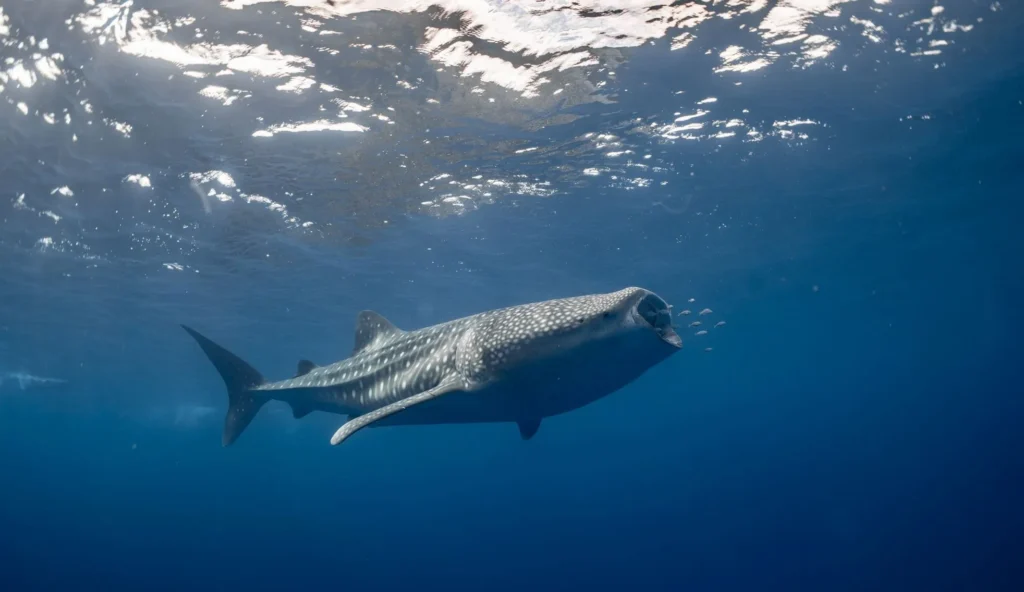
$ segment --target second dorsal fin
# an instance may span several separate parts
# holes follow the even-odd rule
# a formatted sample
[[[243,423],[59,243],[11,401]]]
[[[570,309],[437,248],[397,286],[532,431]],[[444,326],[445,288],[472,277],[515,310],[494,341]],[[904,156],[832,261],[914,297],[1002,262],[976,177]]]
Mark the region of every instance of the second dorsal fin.
[[[359,313],[356,323],[354,355],[366,350],[373,349],[380,346],[403,332],[379,313],[367,309]]]
[[[310,372],[318,366],[315,363],[309,360],[303,359],[298,361],[295,377],[300,377]]]

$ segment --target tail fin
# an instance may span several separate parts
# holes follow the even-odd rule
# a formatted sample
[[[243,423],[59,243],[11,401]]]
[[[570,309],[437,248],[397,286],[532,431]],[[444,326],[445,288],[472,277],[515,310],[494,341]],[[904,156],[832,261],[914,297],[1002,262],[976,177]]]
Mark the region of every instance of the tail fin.
[[[229,405],[225,420],[221,444],[226,447],[233,443],[251,422],[263,405],[269,399],[252,393],[251,389],[264,383],[263,376],[246,362],[189,327],[181,325],[197,342],[221,375],[227,388]]]

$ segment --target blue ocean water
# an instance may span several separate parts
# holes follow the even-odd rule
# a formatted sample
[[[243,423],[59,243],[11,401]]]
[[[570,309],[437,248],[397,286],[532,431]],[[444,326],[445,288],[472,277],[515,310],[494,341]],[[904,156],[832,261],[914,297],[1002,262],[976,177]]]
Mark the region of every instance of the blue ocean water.
[[[622,590],[1019,590],[1023,578],[1023,312],[1024,15],[1018,2],[901,0],[561,1],[128,0],[3,0],[0,9],[0,584],[2,590]],[[327,442],[343,418],[318,412],[296,421],[284,404],[269,403],[233,447],[219,445],[227,397],[216,371],[178,324],[193,325],[274,379],[291,376],[302,357],[327,364],[351,352],[356,312],[371,308],[410,330],[505,305],[633,287],[653,289],[680,310],[711,308],[706,336],[677,316],[685,348],[626,388],[587,407],[544,421],[536,437],[523,442],[512,423],[367,429],[337,448]]]

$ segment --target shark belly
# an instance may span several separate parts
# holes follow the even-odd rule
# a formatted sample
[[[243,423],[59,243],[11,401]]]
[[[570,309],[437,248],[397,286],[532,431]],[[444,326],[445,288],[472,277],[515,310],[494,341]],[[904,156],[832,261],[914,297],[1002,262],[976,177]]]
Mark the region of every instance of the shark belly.
[[[587,344],[554,363],[544,362],[530,374],[535,383],[538,376],[546,376],[542,385],[535,385],[531,395],[526,395],[539,417],[548,417],[563,414],[593,403],[624,388],[673,353],[674,349],[660,342],[653,342],[636,333],[617,336],[609,340]]]
[[[373,426],[518,422],[526,418],[542,418],[564,414],[592,403],[623,388],[673,352],[670,348],[628,334],[616,338],[584,345],[569,352],[547,356],[522,365],[477,390],[453,393],[408,409],[376,422]]]

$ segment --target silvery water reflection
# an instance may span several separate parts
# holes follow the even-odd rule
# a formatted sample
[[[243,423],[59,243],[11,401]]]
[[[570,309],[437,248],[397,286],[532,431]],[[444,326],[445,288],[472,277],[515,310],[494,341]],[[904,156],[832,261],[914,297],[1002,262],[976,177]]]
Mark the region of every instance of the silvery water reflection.
[[[892,4],[887,0],[731,0],[665,3],[652,0],[504,1],[493,0],[385,1],[273,0],[76,2],[15,1],[0,8],[0,36],[4,57],[0,72],[0,111],[9,128],[7,165],[32,170],[37,184],[14,188],[3,227],[8,248],[68,253],[86,263],[156,252],[166,269],[187,270],[198,227],[237,219],[263,232],[334,241],[357,241],[360,229],[386,225],[402,213],[463,214],[499,199],[555,196],[571,189],[623,188],[641,192],[679,182],[692,166],[668,151],[690,142],[703,152],[738,144],[814,142],[824,123],[796,113],[768,121],[724,94],[702,94],[712,76],[719,88],[740,87],[752,76],[773,76],[785,70],[844,69],[865,47],[882,46],[895,59],[913,61],[923,68],[943,68],[948,50],[1002,7],[951,7],[921,2]],[[661,60],[687,65],[669,96],[659,96],[627,76],[631,67]],[[12,147],[27,137],[47,137],[46,152],[30,154]],[[667,210],[688,208],[659,196],[649,198]]]

